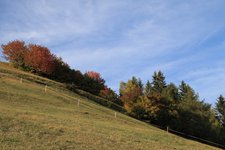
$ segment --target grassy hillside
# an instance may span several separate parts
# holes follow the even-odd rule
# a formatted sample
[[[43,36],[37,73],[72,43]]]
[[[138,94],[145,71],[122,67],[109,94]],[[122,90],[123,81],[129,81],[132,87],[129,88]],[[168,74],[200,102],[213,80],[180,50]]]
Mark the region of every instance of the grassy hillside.
[[[210,149],[216,149],[216,148],[176,136],[124,115],[117,112],[117,118],[114,117],[114,111],[99,105],[91,101],[65,89],[63,84],[59,83],[18,70],[11,67],[4,63],[0,63],[0,149],[79,149],[124,149],[134,150],[151,149],[155,150],[164,149],[201,149],[205,150]],[[48,85],[46,93],[45,90],[45,85]],[[23,78],[22,83],[21,82],[21,77]],[[78,100],[80,100],[79,106],[78,104]]]

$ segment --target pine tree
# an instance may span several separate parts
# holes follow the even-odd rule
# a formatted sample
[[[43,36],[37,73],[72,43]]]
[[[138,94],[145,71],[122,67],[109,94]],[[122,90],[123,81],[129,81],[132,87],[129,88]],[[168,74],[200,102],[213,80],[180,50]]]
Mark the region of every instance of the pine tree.
[[[183,81],[181,81],[181,83],[179,87],[180,93],[180,95],[182,98],[186,96],[185,95],[187,92],[187,84]]]
[[[148,80],[146,84],[144,89],[144,93],[146,96],[149,95],[152,89],[152,86],[149,80]]]
[[[143,90],[143,84],[141,79],[139,77],[138,80],[138,85],[141,90]]]
[[[173,101],[173,103],[177,103],[180,98],[179,94],[178,89],[175,84],[171,83],[167,85],[167,86],[163,91],[163,96],[166,97],[167,97]]]
[[[217,117],[219,121],[223,126],[224,128],[225,126],[225,98],[221,95],[220,95],[217,100],[216,104],[216,108],[215,108],[217,115]]]
[[[131,80],[132,82],[132,84],[137,85],[138,85],[138,80],[134,75]]]
[[[160,71],[156,72],[154,72],[153,79],[153,83],[152,81],[153,87],[153,91],[158,93],[162,93],[163,90],[166,86],[165,78],[162,72]]]
[[[192,88],[187,84],[183,81],[182,81],[180,86],[179,87],[179,95],[181,100],[196,100],[194,101],[198,100],[198,96]]]

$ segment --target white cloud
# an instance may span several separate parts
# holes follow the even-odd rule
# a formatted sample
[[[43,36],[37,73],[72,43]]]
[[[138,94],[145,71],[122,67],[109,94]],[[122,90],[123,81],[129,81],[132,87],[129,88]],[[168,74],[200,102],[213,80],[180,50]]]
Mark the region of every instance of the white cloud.
[[[101,0],[93,1],[75,1],[71,0],[65,1],[49,1],[45,0],[37,1],[25,1],[27,0],[8,5],[10,8],[1,15],[9,19],[2,19],[0,26],[0,42],[5,43],[11,40],[18,39],[45,45],[49,47],[58,55],[64,58],[72,67],[83,71],[90,70],[95,70],[102,73],[108,84],[115,89],[119,87],[119,81],[128,79],[133,75],[137,75],[145,80],[150,78],[154,70],[165,70],[167,77],[176,82],[182,78],[190,80],[205,75],[204,71],[187,75],[189,69],[197,69],[203,67],[194,63],[200,59],[206,63],[205,57],[207,57],[200,46],[224,28],[225,23],[223,15],[223,1],[207,1],[203,0],[195,1],[166,1],[162,0],[156,1],[105,1]],[[196,87],[198,82],[194,83]],[[214,81],[211,77],[209,80]]]

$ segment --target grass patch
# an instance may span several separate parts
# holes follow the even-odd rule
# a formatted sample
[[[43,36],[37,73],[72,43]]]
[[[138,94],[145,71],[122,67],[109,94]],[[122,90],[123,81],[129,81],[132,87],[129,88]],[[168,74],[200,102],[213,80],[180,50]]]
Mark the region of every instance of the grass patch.
[[[142,150],[157,149],[155,150],[166,149],[201,149],[205,150],[210,149],[218,149],[213,147],[206,145],[171,134],[117,112],[117,118],[114,117],[114,111],[95,103],[86,98],[71,92],[64,88],[62,84],[50,80],[17,70],[1,62],[0,67],[0,149],[77,149],[75,150],[84,149],[110,149],[114,150],[123,149]],[[49,86],[47,92],[44,91],[44,86],[47,82]],[[19,79],[21,75],[26,76],[21,84]],[[80,106],[77,105],[77,100],[80,99]],[[40,85],[39,81],[43,82]]]

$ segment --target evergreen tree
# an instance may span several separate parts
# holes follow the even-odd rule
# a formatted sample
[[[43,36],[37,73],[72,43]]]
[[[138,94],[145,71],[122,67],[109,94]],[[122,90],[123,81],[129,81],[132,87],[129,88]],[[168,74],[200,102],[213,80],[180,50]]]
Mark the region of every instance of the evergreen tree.
[[[161,116],[162,122],[163,122],[167,123],[164,125],[167,125],[171,127],[173,127],[176,123],[175,124],[177,117],[178,119],[178,106],[177,108],[179,101],[179,94],[178,89],[173,83],[169,83],[166,88],[165,87],[162,93],[163,104],[163,108],[165,110],[161,112]]]
[[[147,97],[148,97],[149,101],[148,108],[149,115],[152,121],[152,122],[165,127],[169,125],[170,126],[171,126],[175,123],[174,122],[178,115],[177,109],[177,105],[179,98],[178,94],[178,90],[176,86],[175,85],[171,83],[165,87],[161,93],[155,92],[150,93]]]
[[[169,83],[165,89],[164,88],[163,94],[164,96],[169,98],[173,101],[175,102],[173,103],[177,103],[180,99],[179,91],[176,85],[172,83],[170,83],[170,85]]]
[[[160,71],[156,72],[154,72],[153,79],[153,83],[152,81],[153,87],[154,88],[152,88],[154,92],[161,93],[162,93],[163,90],[166,86],[165,78],[162,72]]]
[[[215,118],[214,113],[211,108],[211,106],[203,101],[195,100],[191,100],[189,98],[182,100],[178,105],[178,118],[174,127],[174,129],[182,132],[187,134],[206,139],[207,140],[212,140],[216,141],[218,138],[215,131],[216,129],[217,122]]]
[[[138,84],[139,88],[143,91],[143,84],[141,79],[139,77],[138,80]]]
[[[132,82],[132,84],[137,85],[138,85],[138,80],[134,75],[131,80]]]
[[[217,117],[219,121],[222,125],[224,128],[225,126],[225,98],[221,95],[220,95],[217,100],[216,104],[216,108],[214,109],[216,109]]]
[[[152,89],[152,86],[149,80],[148,80],[146,84],[144,89],[144,93],[146,96],[149,95]]]
[[[181,81],[181,83],[179,87],[180,92],[179,95],[180,93],[180,98],[183,99],[184,99],[185,96],[187,92],[188,85],[183,81]]]
[[[183,81],[182,81],[180,86],[179,87],[179,95],[181,100],[197,100],[198,98],[198,96],[192,88],[187,84]]]
[[[137,79],[134,75],[131,80],[133,82],[131,83],[137,86],[142,89],[143,89],[143,84],[140,78]]]

